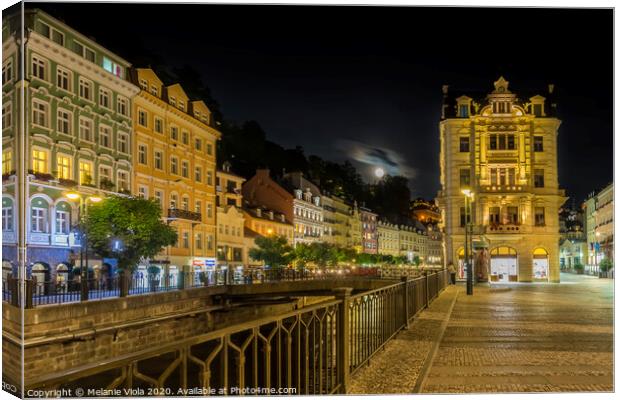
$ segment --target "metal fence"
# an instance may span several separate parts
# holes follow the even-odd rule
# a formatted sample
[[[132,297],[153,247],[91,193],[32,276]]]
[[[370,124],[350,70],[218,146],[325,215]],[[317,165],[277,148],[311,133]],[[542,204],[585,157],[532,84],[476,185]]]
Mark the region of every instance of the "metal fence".
[[[258,284],[268,282],[328,279],[348,277],[377,277],[377,270],[367,271],[351,271],[347,273],[335,271],[312,272],[308,270],[301,271],[290,269],[251,270],[242,275],[234,275],[227,271],[221,270],[210,272],[181,272],[173,274],[143,275],[136,275],[129,277],[119,275],[109,278],[88,278],[87,283],[87,290],[82,288],[81,277],[77,276],[60,281],[38,281],[34,278],[25,279],[25,287],[26,307],[58,304],[115,297],[127,296],[213,286],[237,284]],[[3,300],[17,306],[21,304],[18,300],[19,287],[16,279],[9,278],[3,280]]]
[[[55,388],[132,389],[139,393],[163,396],[175,395],[262,394],[298,394],[311,395],[345,393],[350,377],[403,328],[444,289],[448,281],[446,270],[412,280],[406,280],[387,287],[353,295],[348,287],[334,290],[335,299],[281,315],[248,322],[176,342],[98,362],[63,373],[37,377],[27,383],[27,389]]]

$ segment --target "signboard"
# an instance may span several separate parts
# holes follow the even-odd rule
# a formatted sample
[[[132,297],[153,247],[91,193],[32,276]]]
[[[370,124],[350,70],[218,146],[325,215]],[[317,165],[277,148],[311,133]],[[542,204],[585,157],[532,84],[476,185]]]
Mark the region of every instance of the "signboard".
[[[203,268],[201,267],[205,267],[206,270],[210,270],[215,268],[216,264],[216,259],[214,258],[194,258],[192,261],[192,266],[194,270],[199,270]]]

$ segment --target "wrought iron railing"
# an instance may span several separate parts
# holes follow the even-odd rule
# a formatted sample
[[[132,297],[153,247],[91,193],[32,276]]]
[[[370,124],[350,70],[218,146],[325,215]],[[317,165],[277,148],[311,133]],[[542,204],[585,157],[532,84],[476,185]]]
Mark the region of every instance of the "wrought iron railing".
[[[444,289],[448,281],[447,271],[443,270],[412,280],[403,277],[403,282],[351,296],[351,289],[341,288],[334,291],[335,299],[291,312],[236,325],[172,343],[86,365],[67,371],[36,377],[26,382],[26,389],[134,389],[139,393],[164,396],[230,394],[297,394],[312,395],[346,393],[350,375],[354,373],[403,328]]]

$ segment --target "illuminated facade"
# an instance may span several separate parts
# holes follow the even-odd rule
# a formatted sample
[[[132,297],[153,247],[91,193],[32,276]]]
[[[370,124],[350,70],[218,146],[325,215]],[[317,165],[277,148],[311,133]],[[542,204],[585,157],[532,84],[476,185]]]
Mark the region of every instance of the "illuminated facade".
[[[218,265],[236,269],[242,267],[247,263],[247,251],[244,239],[244,218],[242,210],[242,195],[241,188],[245,179],[230,172],[230,163],[224,162],[223,169],[216,172],[216,191],[217,195],[216,199],[217,211],[217,231],[216,240]]]
[[[140,68],[132,71],[132,80],[142,89],[134,99],[132,114],[135,134],[133,143],[134,165],[133,193],[137,195],[155,199],[161,204],[163,215],[178,232],[178,243],[168,247],[151,264],[159,265],[173,275],[183,269],[198,272],[214,266],[216,253],[215,239],[216,233],[216,195],[215,191],[216,143],[221,134],[215,129],[211,114],[203,101],[191,101],[179,84],[165,86],[152,69]]]
[[[588,265],[598,265],[602,259],[609,258],[613,260],[614,256],[614,227],[613,214],[614,216],[613,182],[597,193],[590,196],[584,204],[584,209],[586,221],[586,229],[588,253]]]
[[[336,196],[330,196],[325,194],[322,196],[323,214],[323,227],[324,225],[323,241],[332,244],[337,245],[346,248],[350,229],[349,220],[351,212],[351,206],[346,203],[344,199]]]
[[[22,160],[27,180],[24,209],[27,252],[26,266],[39,283],[50,281],[60,283],[66,281],[73,265],[77,265],[80,246],[74,227],[77,222],[77,203],[67,198],[67,192],[76,191],[88,202],[88,198],[111,193],[128,192],[131,188],[132,154],[131,150],[132,136],[131,100],[139,89],[126,79],[130,63],[49,15],[37,9],[25,11],[23,32],[20,13],[3,18],[2,112],[3,168],[3,270],[5,274],[15,267],[16,249],[20,228],[16,189],[19,185],[17,171]],[[25,158],[18,149],[22,120],[19,110],[21,100],[25,102]],[[96,274],[112,272],[91,254],[89,264]],[[24,42],[25,76],[20,75],[20,42],[22,33],[28,39]]]
[[[385,255],[390,255],[395,257],[400,255],[399,248],[399,226],[395,224],[392,224],[386,221],[379,221],[377,224],[378,248],[378,254]]]
[[[518,281],[542,281],[559,282],[559,239],[558,210],[566,199],[558,185],[557,162],[557,138],[560,121],[555,116],[555,105],[553,101],[553,85],[549,85],[548,98],[536,95],[521,99],[509,90],[507,81],[500,77],[494,84],[495,88],[490,94],[475,99],[464,95],[454,98],[449,95],[448,87],[444,85],[444,101],[440,129],[440,175],[441,187],[437,199],[441,212],[442,226],[445,231],[446,261],[457,266],[462,277],[465,216],[465,197],[461,190],[469,189],[473,195],[472,214],[475,277],[501,282]]]
[[[377,219],[378,215],[365,207],[360,207],[359,212],[361,224],[362,244],[362,252],[370,254],[377,254],[378,250]]]

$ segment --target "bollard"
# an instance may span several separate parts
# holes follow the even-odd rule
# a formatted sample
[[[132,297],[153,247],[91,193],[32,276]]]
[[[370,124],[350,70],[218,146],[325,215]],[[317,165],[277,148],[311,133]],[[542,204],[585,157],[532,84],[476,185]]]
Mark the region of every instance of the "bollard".
[[[401,281],[403,285],[403,308],[405,317],[405,321],[404,325],[405,329],[409,329],[409,312],[408,291],[408,277],[406,276],[402,276]]]
[[[333,293],[337,300],[341,300],[338,306],[339,308],[339,315],[337,321],[337,377],[340,384],[339,394],[346,394],[349,382],[350,368],[349,362],[350,358],[349,337],[350,337],[349,326],[349,299],[353,288],[342,287],[340,288],[334,288]]]

